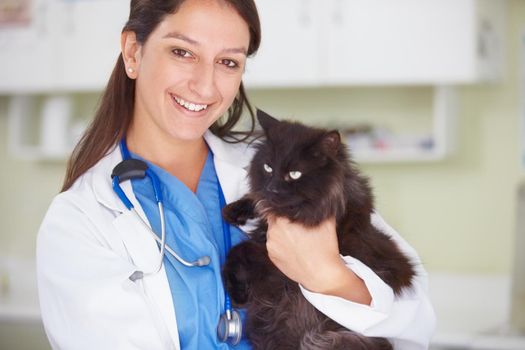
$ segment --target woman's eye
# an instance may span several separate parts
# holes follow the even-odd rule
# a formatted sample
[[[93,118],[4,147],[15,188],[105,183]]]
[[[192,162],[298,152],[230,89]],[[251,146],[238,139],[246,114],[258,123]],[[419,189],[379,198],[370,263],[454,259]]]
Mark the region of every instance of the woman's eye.
[[[186,50],[177,48],[172,50],[173,54],[175,54],[177,56],[187,58],[185,57],[190,57],[192,56],[190,52]]]
[[[292,171],[290,172],[289,173],[289,177],[294,180],[295,180],[299,179],[302,175],[303,174],[299,171]]]
[[[237,62],[233,60],[229,59],[224,59],[220,60],[220,63],[224,65],[229,68],[237,68],[239,66]]]
[[[272,173],[273,171],[273,170],[269,165],[265,164],[264,163],[264,167],[263,165],[265,171],[268,173]]]

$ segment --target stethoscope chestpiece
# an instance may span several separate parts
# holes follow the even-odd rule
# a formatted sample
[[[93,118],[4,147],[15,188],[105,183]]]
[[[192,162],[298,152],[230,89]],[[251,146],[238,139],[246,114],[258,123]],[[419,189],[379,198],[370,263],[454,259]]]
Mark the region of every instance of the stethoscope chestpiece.
[[[235,309],[230,312],[225,313],[221,315],[218,325],[217,329],[217,333],[218,337],[221,342],[226,342],[234,346],[240,343],[242,335],[242,322],[239,314]],[[228,313],[232,316],[228,318]]]

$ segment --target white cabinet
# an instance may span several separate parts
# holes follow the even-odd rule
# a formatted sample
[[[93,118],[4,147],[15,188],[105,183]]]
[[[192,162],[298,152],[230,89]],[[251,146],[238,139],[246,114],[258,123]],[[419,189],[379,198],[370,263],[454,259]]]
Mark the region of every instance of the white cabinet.
[[[497,77],[502,67],[503,27],[506,0],[257,0],[262,26],[262,44],[258,54],[247,66],[245,81],[248,87],[310,86],[376,84],[420,84],[443,85],[477,82]],[[0,27],[0,94],[68,91],[100,91],[105,85],[118,56],[121,30],[129,13],[129,0],[34,0],[31,21],[26,25]]]
[[[69,0],[61,3],[62,25],[62,32],[60,44],[60,56],[58,62],[59,68],[57,77],[60,88],[68,91],[99,90],[105,87],[120,52],[120,34],[129,14],[129,1],[123,0],[105,0],[73,1]]]
[[[256,3],[260,11],[263,33],[263,42],[258,54],[248,66],[246,77],[247,86],[258,87],[316,85],[403,84],[429,84],[433,85],[467,83],[489,80],[499,77],[502,65],[503,33],[505,9],[505,0],[338,0],[310,1],[292,0],[261,0]]]
[[[248,62],[244,80],[248,88],[345,86],[358,85],[430,85],[435,87],[432,138],[433,146],[430,150],[404,149],[377,152],[365,150],[360,157],[362,161],[423,161],[443,159],[450,151],[456,105],[454,85],[495,79],[501,74],[506,0],[256,0],[262,24],[262,43],[258,54]],[[67,105],[64,100],[69,93],[101,91],[107,82],[119,52],[120,33],[129,13],[129,0],[33,0],[32,19],[26,27],[0,27],[0,94],[12,95],[9,112],[11,136],[10,146],[14,153],[32,158],[61,158],[66,151],[56,142],[33,145],[25,143],[26,126],[33,123],[27,108],[36,95],[46,95],[44,106]],[[55,114],[36,112],[41,117],[43,126],[49,125],[45,116]],[[51,127],[42,131],[41,136],[54,134],[44,131],[59,129]],[[50,135],[41,140],[55,140]]]
[[[88,1],[60,0],[35,0],[33,3],[31,20],[27,25],[5,26],[0,29],[0,93],[6,94],[23,93],[40,93],[60,91],[91,91],[102,90],[108,79],[119,53],[120,33],[129,13],[129,1],[117,0],[92,0]]]
[[[314,0],[258,0],[257,5],[261,21],[262,33],[262,42],[255,59],[250,59],[246,68],[245,79],[248,86],[290,86],[313,85],[317,84],[319,79],[319,66],[318,43],[320,39],[319,18],[315,13],[319,3],[324,1]]]
[[[0,28],[0,93],[12,93],[29,86],[31,90],[43,90],[49,88],[51,82],[56,77],[55,53],[56,43],[50,27],[51,17],[46,4],[42,1],[35,1],[32,11],[35,15],[32,16],[30,25],[24,26],[13,25],[12,27],[6,26]]]

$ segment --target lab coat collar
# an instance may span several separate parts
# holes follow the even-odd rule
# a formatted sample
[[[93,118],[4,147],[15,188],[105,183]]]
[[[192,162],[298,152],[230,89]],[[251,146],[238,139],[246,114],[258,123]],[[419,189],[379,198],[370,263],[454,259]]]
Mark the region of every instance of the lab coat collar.
[[[112,150],[98,163],[88,172],[92,177],[92,181],[91,185],[93,189],[96,198],[99,202],[110,210],[122,213],[126,211],[127,209],[113,190],[111,175],[114,167],[123,160],[120,150],[118,146],[114,146]],[[134,202],[129,192],[131,187],[129,181],[121,183],[121,186],[128,197],[132,202],[135,207],[137,202]]]
[[[204,137],[214,156],[214,163],[219,181],[222,187],[226,202],[229,203],[238,199],[248,191],[247,172],[250,161],[253,155],[253,149],[247,143],[238,143],[234,144],[228,143],[208,131]]]
[[[205,139],[208,145],[214,154],[215,158],[219,160],[236,166],[245,170],[247,170],[247,168],[251,159],[252,152],[252,148],[246,143],[236,143],[234,144],[226,142],[209,131],[207,131],[204,136]]]
[[[148,219],[133,192],[131,181],[125,181],[121,183],[121,187],[126,195],[133,205],[136,212],[142,220],[127,209],[113,189],[111,175],[114,167],[122,161],[121,149],[116,146],[89,172],[92,177],[90,185],[93,189],[96,198],[99,203],[113,212],[115,217],[113,224],[117,230],[121,233],[121,237],[134,263],[145,272],[154,270],[158,263],[158,246],[148,229],[150,225]],[[236,200],[246,193],[248,188],[246,167],[251,156],[248,146],[244,144],[228,144],[212,134],[207,132],[205,139],[214,155],[214,161],[217,175],[219,180],[227,203]],[[89,182],[90,175],[85,177]],[[133,227],[133,231],[129,230]]]
[[[144,224],[149,225],[147,218],[133,192],[130,180],[121,183],[121,187],[132,203],[139,216],[143,219],[144,223],[135,215],[128,210],[113,190],[111,175],[114,167],[122,161],[122,157],[119,146],[115,146],[104,158],[83,177],[81,181],[89,181],[88,185],[92,187],[96,198],[99,203],[115,213],[113,225],[122,240],[131,261],[143,272],[150,272],[158,265],[159,251],[157,244]],[[234,201],[247,192],[248,188],[246,177],[247,173],[246,169],[251,158],[250,148],[245,144],[228,144],[207,131],[205,139],[213,154],[216,172],[222,187],[227,203]],[[163,266],[158,273],[147,275],[143,278],[142,283],[151,303],[153,303],[160,314],[157,328],[166,334],[165,342],[168,336],[177,347],[179,342],[176,318],[176,313],[174,309],[168,280]]]
[[[231,202],[241,197],[248,189],[248,185],[246,177],[249,164],[253,152],[249,145],[243,143],[233,144],[227,143],[222,140],[208,131],[204,136],[207,143],[214,155],[214,162],[217,174],[225,196],[226,202]],[[112,187],[111,173],[116,165],[122,161],[122,157],[119,146],[115,146],[90,172],[93,177],[92,186],[98,201],[110,210],[122,213],[128,210],[115,193]],[[130,181],[124,181],[121,186],[141,217],[147,219],[133,193]]]

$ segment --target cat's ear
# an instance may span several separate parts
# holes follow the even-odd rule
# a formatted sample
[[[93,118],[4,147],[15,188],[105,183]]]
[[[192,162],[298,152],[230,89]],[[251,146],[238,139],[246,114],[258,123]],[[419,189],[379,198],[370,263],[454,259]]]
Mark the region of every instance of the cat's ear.
[[[338,131],[337,130],[333,130],[326,133],[323,137],[321,141],[321,145],[323,149],[326,153],[334,155],[338,153],[337,152],[340,146],[341,142],[341,137]]]
[[[266,131],[280,124],[279,120],[271,116],[265,112],[259,109],[257,109],[257,118],[262,128]]]

